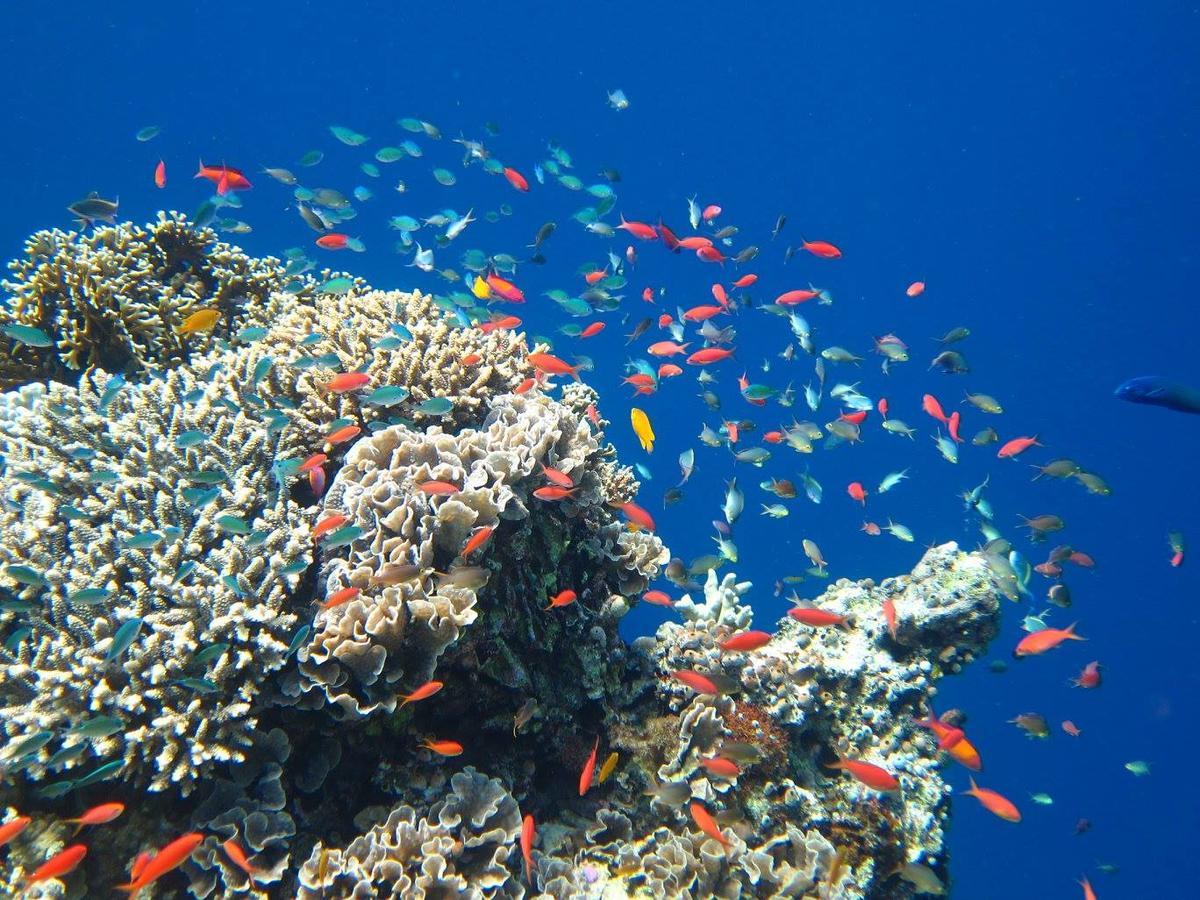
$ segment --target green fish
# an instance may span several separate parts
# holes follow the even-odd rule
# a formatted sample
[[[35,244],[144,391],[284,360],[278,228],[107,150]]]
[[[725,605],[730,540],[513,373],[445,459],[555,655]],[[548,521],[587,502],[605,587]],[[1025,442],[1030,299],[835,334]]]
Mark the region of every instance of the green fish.
[[[347,545],[351,543],[365,533],[365,529],[361,526],[357,525],[346,525],[330,534],[323,543],[326,549],[331,549]]]
[[[323,160],[324,156],[323,152],[316,150],[310,150],[302,155],[298,161],[298,164],[305,167],[311,167],[317,165]]]
[[[53,343],[52,338],[44,331],[36,327],[20,324],[11,324],[0,330],[17,342],[33,347],[50,347]]]
[[[228,477],[225,473],[219,470],[201,470],[190,472],[185,474],[185,478],[189,481],[200,484],[211,485],[218,485],[227,481]]]
[[[89,738],[102,738],[114,734],[123,728],[124,724],[121,719],[110,716],[99,716],[78,722],[67,729],[66,735],[77,735]]]
[[[1147,762],[1140,760],[1125,763],[1124,768],[1137,777],[1142,777],[1150,774],[1150,767]]]
[[[47,583],[42,575],[32,568],[25,565],[11,565],[4,568],[4,572],[7,577],[11,578],[19,583],[34,587],[45,587]]]
[[[205,665],[209,662],[223,655],[232,645],[228,643],[223,642],[213,644],[206,647],[197,653],[193,661],[200,665]]]
[[[305,624],[294,634],[285,653],[285,659],[289,658],[295,652],[307,641],[312,629],[310,625]]]
[[[123,760],[116,760],[100,766],[81,778],[75,781],[74,787],[79,788],[85,787],[104,780],[122,769],[125,764]]]
[[[51,756],[44,765],[49,769],[58,767],[74,761],[84,754],[88,747],[87,743],[80,743],[73,746],[62,748]]]
[[[378,149],[374,157],[379,163],[392,163],[404,158],[405,153],[397,147],[389,146]]]
[[[90,606],[100,605],[106,601],[112,596],[112,592],[103,588],[86,588],[68,594],[67,598],[69,602],[75,605]]]
[[[182,433],[174,440],[174,447],[181,449],[185,449],[198,446],[208,440],[209,436],[206,432],[195,430],[190,430]]]
[[[210,694],[218,691],[218,687],[213,681],[203,678],[184,677],[186,678],[177,679],[175,683],[179,685],[190,689],[202,694]]]
[[[181,489],[181,497],[191,505],[197,507],[203,507],[216,500],[220,494],[220,489],[215,487],[209,488],[187,487]]]
[[[318,286],[317,292],[323,294],[328,294],[338,296],[345,294],[353,287],[354,283],[353,279],[344,276],[330,279]]]
[[[367,137],[349,128],[338,125],[328,126],[334,137],[344,144],[351,146],[359,146],[367,141]]]
[[[22,738],[7,746],[0,752],[0,756],[7,760],[16,760],[37,752],[47,745],[54,737],[54,733],[50,731],[38,731]]]
[[[440,185],[448,187],[452,186],[456,184],[456,178],[454,174],[448,170],[443,168],[435,168],[433,171],[433,177]]]
[[[127,621],[120,626],[112,638],[110,646],[104,657],[105,663],[111,663],[121,656],[136,640],[140,632],[143,622],[139,616]]]
[[[123,545],[125,549],[137,550],[150,549],[162,542],[163,536],[161,533],[153,531],[146,531],[132,535],[123,541]]]
[[[142,142],[147,142],[153,139],[161,133],[161,126],[153,125],[142,127],[137,131],[135,136],[137,141]]]
[[[444,416],[453,410],[454,404],[450,399],[442,397],[434,397],[421,402],[415,406],[414,411],[431,416]]]
[[[215,521],[216,525],[222,530],[233,534],[242,535],[250,534],[251,526],[242,518],[233,515],[225,514],[216,516]]]
[[[34,792],[37,797],[41,799],[56,799],[64,796],[76,787],[78,783],[68,780],[64,781],[54,782],[40,786]]]

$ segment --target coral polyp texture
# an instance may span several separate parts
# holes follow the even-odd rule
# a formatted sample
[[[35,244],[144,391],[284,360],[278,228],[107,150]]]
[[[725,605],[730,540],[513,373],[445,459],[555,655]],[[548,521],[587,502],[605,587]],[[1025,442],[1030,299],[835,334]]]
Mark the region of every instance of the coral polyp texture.
[[[123,816],[88,835],[92,850],[66,882],[50,878],[29,896],[97,895],[126,880],[134,857],[191,831],[201,838],[171,887],[198,897],[913,897],[913,874],[945,880],[949,794],[937,741],[914,721],[930,712],[937,680],[978,656],[996,632],[1000,593],[990,560],[948,544],[928,551],[911,574],[876,582],[838,581],[812,602],[843,624],[819,628],[786,618],[752,651],[720,647],[755,626],[752,584],[716,574],[673,607],[679,618],[628,644],[618,625],[671,558],[658,535],[629,526],[616,508],[637,500],[638,481],[606,440],[596,394],[586,385],[535,380],[523,334],[478,328],[420,294],[376,291],[359,281],[339,291],[283,290],[276,262],[252,260],[168,215],[155,228],[102,227],[86,238],[49,231],[33,238],[6,315],[55,335],[54,347],[6,347],[5,384],[23,386],[0,397],[0,780],[5,805],[34,820],[6,846],[5,888],[15,893],[33,869],[72,839],[64,819],[100,793],[127,802]],[[183,346],[176,339],[180,316],[214,302],[224,309],[224,330]],[[864,760],[895,776],[898,789],[882,793],[832,766],[841,760]],[[96,290],[93,271],[112,281],[113,296]],[[155,319],[135,310],[161,299]]]

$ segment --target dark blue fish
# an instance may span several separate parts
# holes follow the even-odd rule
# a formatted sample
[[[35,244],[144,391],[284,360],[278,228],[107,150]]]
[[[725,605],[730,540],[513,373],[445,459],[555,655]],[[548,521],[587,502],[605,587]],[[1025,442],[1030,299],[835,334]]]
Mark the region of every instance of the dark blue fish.
[[[1195,389],[1166,379],[1160,376],[1141,376],[1128,380],[1115,390],[1115,397],[1133,403],[1158,406],[1182,412],[1200,414],[1200,391]]]

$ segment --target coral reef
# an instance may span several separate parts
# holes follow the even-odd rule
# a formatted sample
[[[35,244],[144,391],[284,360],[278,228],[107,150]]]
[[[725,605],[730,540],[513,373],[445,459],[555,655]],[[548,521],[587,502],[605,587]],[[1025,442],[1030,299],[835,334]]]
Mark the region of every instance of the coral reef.
[[[5,384],[44,379],[0,397],[0,785],[7,805],[35,821],[6,847],[9,891],[71,836],[64,819],[96,785],[129,805],[123,817],[87,835],[93,849],[75,874],[37,886],[28,896],[85,896],[125,880],[133,857],[192,830],[205,838],[170,884],[199,897],[912,897],[912,884],[892,876],[908,862],[943,869],[949,797],[935,740],[915,725],[942,677],[969,662],[996,633],[999,590],[986,559],[949,544],[929,550],[910,575],[875,581],[838,581],[812,602],[845,618],[845,627],[812,628],[786,617],[761,648],[723,651],[719,643],[753,627],[752,584],[710,572],[702,591],[675,604],[679,619],[627,645],[617,626],[670,556],[656,535],[626,527],[612,507],[635,500],[639,484],[605,441],[595,393],[583,384],[533,384],[523,335],[460,326],[429,297],[353,286],[340,294],[277,291],[278,266],[210,247],[211,236],[180,236],[172,215],[151,233],[120,225],[83,238],[52,233],[35,238],[14,292],[29,316],[42,296],[55,349],[18,348]],[[179,349],[171,337],[182,312],[220,297],[229,330]],[[78,284],[99,258],[132,299],[95,304],[96,291],[52,294],[50,284]],[[868,760],[898,777],[899,792],[882,794],[829,766],[840,757]],[[172,273],[147,266],[149,248],[172,236],[203,259]],[[169,301],[154,328],[122,324],[153,288]],[[527,872],[519,842],[525,813],[537,824]],[[360,390],[326,391],[334,374],[365,373]],[[335,515],[346,520],[314,544],[312,526]],[[68,384],[54,382],[74,364],[96,367]],[[104,327],[62,311],[93,306]],[[222,846],[232,839],[247,855],[248,872]],[[434,679],[437,695],[413,701],[408,694]]]
[[[270,297],[289,281],[277,259],[254,259],[218,240],[211,229],[193,227],[183,215],[160,213],[157,221],[143,227],[129,223],[97,228],[88,233],[46,229],[27,239],[24,256],[9,263],[11,275],[1,285],[12,297],[0,310],[0,390],[42,378],[73,382],[81,370],[95,367],[111,372],[133,373],[174,367],[221,336],[230,337],[243,325],[262,325],[277,315],[285,296]],[[216,310],[222,318],[212,333],[180,335],[179,328],[190,314],[203,309]],[[39,329],[51,339],[46,348],[19,343],[2,330],[13,324]]]

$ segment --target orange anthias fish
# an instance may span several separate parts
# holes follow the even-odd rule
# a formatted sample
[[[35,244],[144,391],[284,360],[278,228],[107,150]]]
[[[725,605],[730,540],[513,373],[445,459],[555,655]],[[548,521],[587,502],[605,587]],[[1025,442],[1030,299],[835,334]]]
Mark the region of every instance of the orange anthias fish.
[[[705,321],[726,312],[725,306],[706,304],[708,305],[700,305],[690,308],[683,313],[682,320],[695,323]]]
[[[315,242],[318,247],[329,250],[341,250],[347,248],[349,244],[349,236],[343,233],[328,233],[317,238]]]
[[[658,357],[670,357],[676,355],[686,354],[691,342],[680,344],[670,340],[657,342],[647,347],[647,352],[652,355]]]
[[[889,634],[892,640],[896,640],[897,630],[897,613],[894,600],[889,596],[883,600],[882,607]]]
[[[312,537],[315,542],[322,537],[336,530],[349,521],[349,517],[341,514],[334,514],[318,522],[313,528],[312,533]]]
[[[442,689],[444,685],[441,681],[432,680],[423,684],[407,695],[403,696],[400,708],[410,703],[417,702],[428,698],[436,694]]]
[[[1084,900],[1097,900],[1097,896],[1088,879],[1085,875],[1079,882],[1083,892],[1083,896]]]
[[[947,430],[952,440],[956,443],[962,443],[962,439],[959,434],[959,430],[961,422],[961,413],[957,410],[952,412],[947,422]]]
[[[450,740],[436,740],[432,738],[427,738],[422,742],[421,746],[436,754],[447,757],[451,757],[460,755],[464,752],[464,748],[460,743]]]
[[[734,635],[718,643],[718,647],[725,652],[751,651],[759,649],[769,643],[773,636],[769,633],[761,631],[745,631]]]
[[[32,821],[30,817],[26,816],[18,816],[0,825],[0,847],[2,847],[11,841],[21,833]]]
[[[154,172],[154,184],[160,189],[165,187],[166,183],[166,168],[164,160],[160,160],[157,165]]]
[[[1013,652],[1015,657],[1022,657],[1041,654],[1057,647],[1067,640],[1087,640],[1074,632],[1075,622],[1064,629],[1046,628],[1027,634],[1018,644]]]
[[[997,458],[1015,458],[1028,449],[1033,446],[1044,446],[1037,439],[1036,435],[1032,437],[1020,437],[1012,439],[1002,445],[997,454]]]
[[[981,771],[982,761],[979,753],[966,737],[962,729],[945,723],[930,715],[925,719],[916,721],[917,725],[930,729],[938,739],[938,747],[962,765],[973,771]]]
[[[362,389],[371,383],[371,378],[367,373],[359,372],[349,372],[336,375],[323,385],[323,389],[331,393],[340,394]]]
[[[605,322],[598,321],[589,324],[580,334],[579,337],[584,339],[592,337],[603,331],[606,326]]]
[[[711,246],[704,246],[699,248],[695,251],[698,258],[705,262],[712,262],[722,264],[728,258],[715,247]]]
[[[924,292],[926,286],[923,281],[915,281],[906,288],[906,295],[911,298],[914,298],[920,295]]]
[[[634,221],[626,221],[622,215],[620,218],[620,224],[615,227],[619,230],[624,230],[636,237],[642,240],[657,240],[659,235],[654,227],[645,223]]]
[[[417,489],[423,493],[438,496],[444,496],[460,492],[462,487],[454,483],[442,480],[428,480],[417,485]]]
[[[240,869],[253,881],[262,873],[251,864],[245,852],[235,839],[231,838],[221,844],[226,855],[235,866]]]
[[[346,603],[358,596],[361,592],[360,588],[353,586],[349,586],[336,591],[328,596],[320,605],[321,610],[328,610]]]
[[[223,165],[215,166],[207,166],[201,161],[195,178],[205,178],[211,181],[216,185],[218,194],[223,196],[231,191],[241,191],[251,189],[252,185],[241,170]]]
[[[325,464],[328,460],[328,456],[323,453],[314,453],[304,460],[295,470],[299,473],[305,473],[319,468]]]
[[[948,418],[945,414],[939,401],[932,394],[924,394],[922,401],[922,409],[933,418],[944,424],[948,423]]]
[[[998,817],[1008,822],[1017,823],[1021,822],[1021,815],[1013,803],[994,790],[978,787],[972,776],[970,780],[971,788],[963,793],[977,798],[984,808]]]
[[[853,482],[848,485],[847,490],[848,495],[854,500],[865,506],[866,496],[866,490],[860,482]]]
[[[646,510],[630,501],[617,506],[631,524],[643,530],[652,532],[656,528],[654,520]]]
[[[75,844],[67,847],[51,857],[28,876],[25,883],[27,887],[32,884],[52,878],[57,878],[68,874],[75,869],[87,854],[87,847],[82,844]]]
[[[324,439],[326,443],[333,445],[344,443],[358,436],[362,431],[361,427],[354,425],[347,425],[330,432]]]
[[[547,610],[564,607],[574,603],[577,599],[577,595],[575,591],[570,589],[564,589],[557,594],[549,598],[550,602],[549,606],[545,608]]]
[[[582,797],[586,794],[591,785],[598,755],[599,736],[597,736],[592,750],[585,763],[580,775],[579,782],[579,796]]]
[[[696,672],[689,670],[681,670],[671,673],[674,679],[691,688],[698,693],[716,696],[721,693],[716,684],[710,679]]]
[[[787,614],[796,621],[808,626],[819,627],[834,626],[849,627],[849,617],[844,616],[828,611],[813,607],[796,606],[788,610]]]
[[[546,501],[559,501],[572,496],[578,489],[577,487],[567,488],[556,485],[547,485],[533,491],[533,497]]]
[[[689,807],[691,815],[698,828],[705,834],[716,840],[724,847],[728,849],[730,845],[729,841],[721,832],[715,820],[700,802],[692,802]]]
[[[877,765],[859,760],[842,758],[833,763],[825,764],[829,768],[845,770],[858,781],[871,789],[883,792],[892,792],[900,790],[900,785],[896,777],[885,769]]]
[[[533,861],[532,856],[532,849],[536,834],[536,826],[534,818],[531,814],[527,814],[523,820],[520,836],[520,846],[525,868],[526,880],[532,884]]]
[[[743,288],[751,286],[758,280],[758,275],[751,273],[742,276],[732,283],[733,288]]]
[[[522,291],[513,283],[493,273],[486,276],[485,280],[492,292],[508,302],[525,303],[525,297]]]
[[[460,359],[459,364],[464,367],[474,366],[482,360],[482,356],[477,353],[468,353]]]
[[[729,348],[709,347],[696,352],[687,357],[686,362],[691,365],[706,365],[724,360],[732,356],[734,352],[734,348]]]
[[[572,366],[561,359],[550,354],[539,352],[529,353],[527,358],[536,369],[549,375],[570,375],[575,381],[579,381],[579,366]]]
[[[181,836],[164,847],[147,862],[135,878],[129,883],[117,886],[117,889],[135,895],[142,889],[184,863],[191,855],[204,839],[204,835],[198,831]]]
[[[478,550],[488,542],[494,530],[492,526],[482,526],[475,531],[466,542],[461,552],[461,556],[466,557]]]
[[[504,176],[515,189],[522,192],[526,192],[530,189],[527,179],[518,171],[510,167],[506,167],[503,171]]]
[[[721,757],[700,758],[699,763],[709,774],[722,778],[729,779],[738,777],[741,773],[741,769],[734,761]]]
[[[77,818],[66,819],[67,822],[77,825],[76,833],[84,827],[94,825],[104,824],[112,821],[119,817],[125,811],[125,805],[118,802],[112,802],[98,805],[87,810]]]
[[[797,305],[821,296],[818,291],[805,289],[794,289],[781,294],[775,299],[775,304],[780,306]]]
[[[673,607],[674,602],[669,595],[662,591],[656,590],[650,590],[642,595],[642,599],[646,602],[655,605],[669,607]]]
[[[842,257],[842,251],[836,246],[831,243],[824,241],[807,241],[802,239],[800,248],[820,258],[832,259]]]

